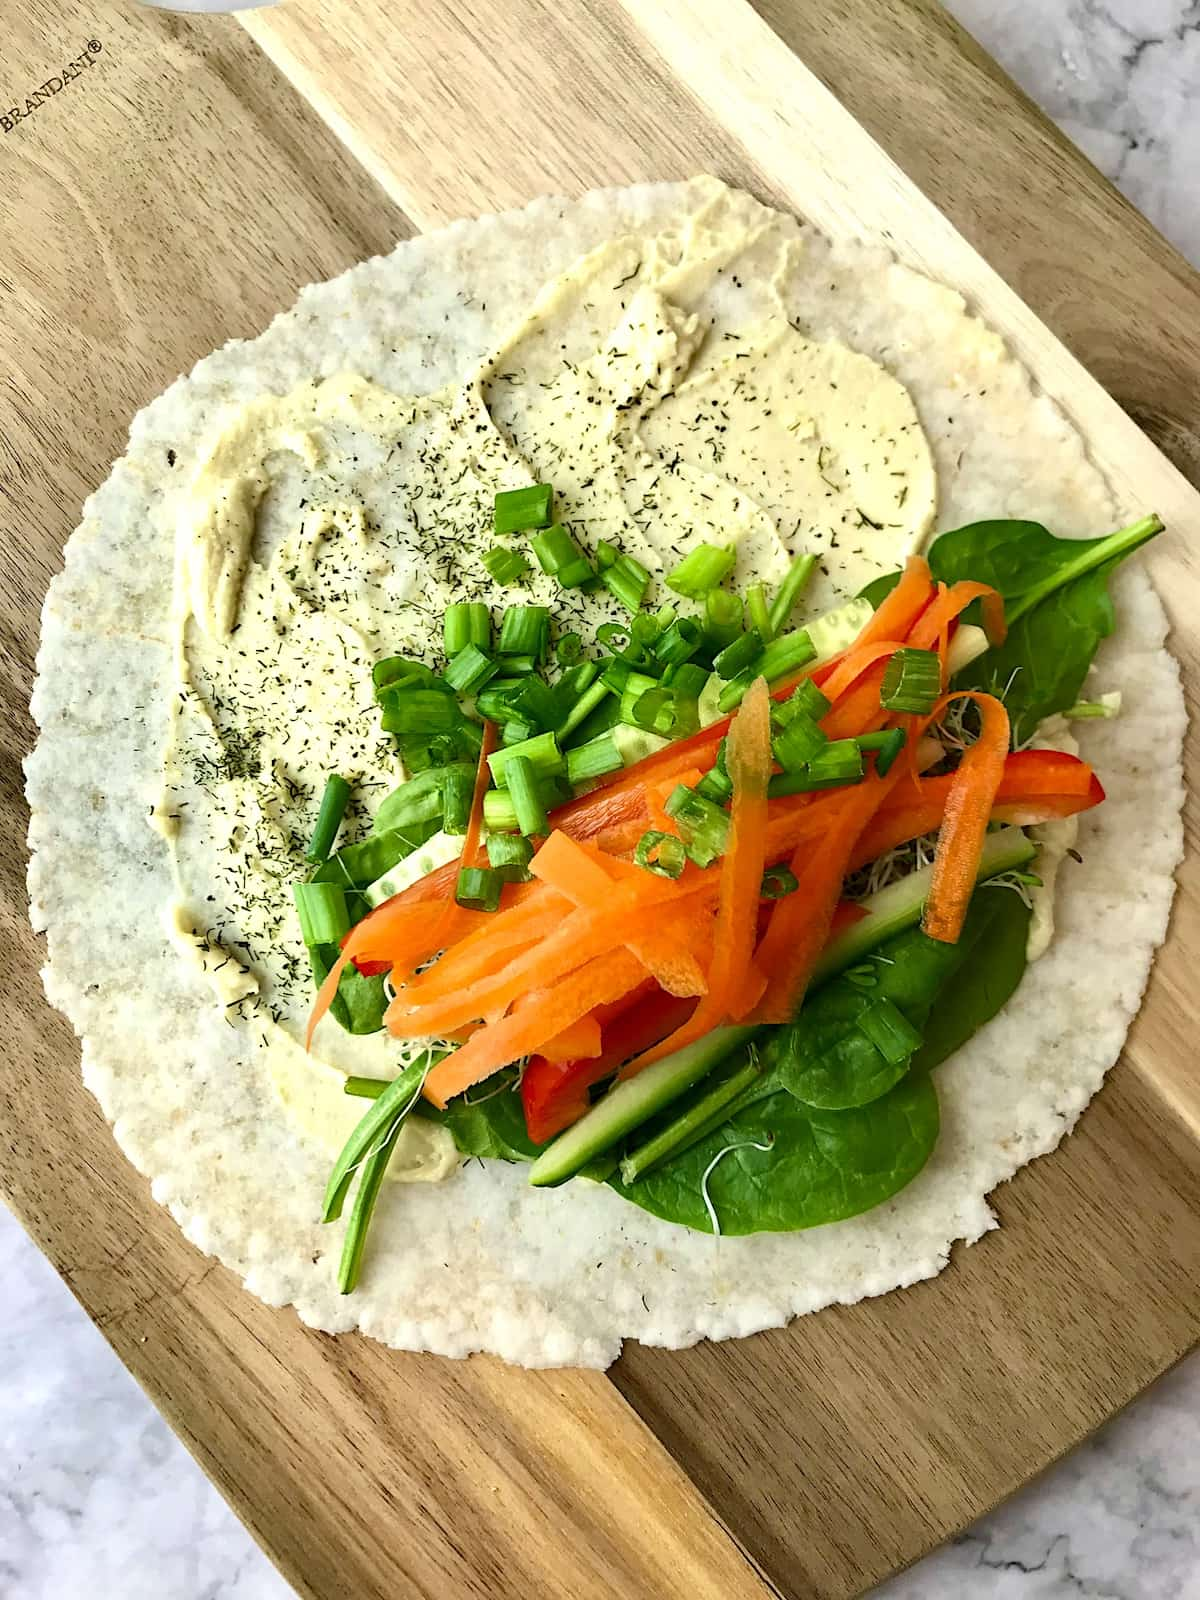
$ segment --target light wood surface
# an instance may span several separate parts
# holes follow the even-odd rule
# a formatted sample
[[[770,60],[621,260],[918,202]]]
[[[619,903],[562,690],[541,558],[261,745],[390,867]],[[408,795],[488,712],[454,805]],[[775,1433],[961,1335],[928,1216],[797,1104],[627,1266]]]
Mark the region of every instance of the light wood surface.
[[[0,559],[3,563],[3,927],[11,950],[0,1180],[26,1224],[262,1543],[305,1595],[332,1596],[847,1596],[938,1541],[1067,1448],[1181,1354],[1200,1334],[1200,1102],[1193,1073],[1197,881],[1190,857],[1172,935],[1119,1069],[1062,1152],[1027,1169],[996,1198],[1004,1225],[933,1283],[739,1343],[669,1353],[631,1346],[610,1375],[517,1373],[485,1359],[457,1365],[313,1334],[253,1301],[183,1241],[117,1151],[78,1079],[75,1041],[40,998],[36,945],[24,926],[20,757],[40,598],[84,495],[103,475],[133,411],[216,343],[260,328],[300,287],[436,222],[563,189],[714,170],[835,228],[886,233],[899,252],[965,290],[1084,429],[1100,462],[1138,504],[1155,503],[1174,528],[1152,551],[1191,688],[1197,681],[1196,495],[1078,363],[1088,365],[1194,477],[1200,463],[1200,284],[931,4],[841,0],[719,5],[358,0],[352,8],[290,6],[246,15],[251,42],[229,18],[190,23],[127,7],[2,0],[1,102],[98,40],[94,67],[0,142]],[[1053,339],[1003,279],[1061,334],[1074,355]]]

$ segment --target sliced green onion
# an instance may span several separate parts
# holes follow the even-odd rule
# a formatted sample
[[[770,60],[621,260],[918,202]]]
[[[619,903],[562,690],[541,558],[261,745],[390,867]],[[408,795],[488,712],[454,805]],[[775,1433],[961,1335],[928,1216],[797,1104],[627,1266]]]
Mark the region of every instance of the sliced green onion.
[[[529,840],[516,833],[489,833],[486,846],[490,867],[506,881],[523,882],[529,878],[528,867],[533,855],[533,847]]]
[[[688,598],[701,599],[718,586],[733,569],[736,559],[733,545],[722,547],[701,543],[686,556],[666,577],[666,585],[675,592]]]
[[[377,699],[380,691],[410,687],[429,687],[435,683],[435,674],[424,663],[401,656],[392,656],[375,663],[372,670],[372,677]]]
[[[561,668],[570,668],[581,662],[583,655],[583,643],[581,635],[577,632],[567,632],[559,636],[554,648],[555,658]]]
[[[524,836],[543,835],[549,831],[546,811],[538,786],[536,775],[528,759],[519,754],[511,757],[505,768],[507,786],[513,803],[518,829]]]
[[[521,720],[514,719],[505,723],[502,729],[501,738],[502,745],[509,747],[521,744],[537,736],[539,731],[534,724]]]
[[[784,719],[793,714],[802,713],[819,722],[831,709],[831,702],[811,679],[804,679],[796,687],[786,701],[776,708],[776,716]]]
[[[340,775],[332,774],[326,781],[317,819],[309,845],[305,854],[305,859],[315,863],[324,861],[332,848],[345,813],[350,795],[350,786]]]
[[[819,754],[806,766],[797,771],[780,773],[769,779],[767,796],[774,798],[856,783],[863,778],[863,756],[854,739],[843,739],[827,743]]]
[[[474,695],[496,675],[499,670],[498,665],[483,650],[473,643],[469,643],[453,656],[445,670],[444,678],[458,694]]]
[[[763,653],[763,641],[756,629],[751,628],[736,639],[714,658],[713,669],[722,680],[732,680],[756,662]]]
[[[890,769],[906,742],[906,734],[902,728],[894,728],[859,736],[856,741],[861,751],[865,752],[876,751],[876,770],[880,776],[885,776]]]
[[[898,1066],[905,1062],[921,1044],[922,1036],[891,1000],[881,997],[876,1000],[857,1017],[856,1025],[881,1054],[889,1065]]]
[[[634,641],[632,630],[629,625],[612,622],[606,622],[596,628],[596,641],[617,655],[623,654]]]
[[[336,883],[322,882],[296,883],[293,890],[304,944],[309,947],[322,944],[338,944],[351,925],[344,888]]]
[[[678,695],[688,699],[697,699],[704,688],[709,676],[707,669],[693,662],[685,662],[679,665],[668,667],[663,676],[662,682],[674,689]]]
[[[634,708],[641,696],[652,690],[659,688],[658,680],[645,674],[631,670],[626,674],[621,694],[620,715],[622,721],[635,725],[633,713]]]
[[[555,577],[564,588],[578,587],[594,576],[594,570],[568,530],[561,524],[556,524],[530,539],[531,547],[543,572]]]
[[[801,555],[795,557],[770,608],[770,620],[773,633],[777,634],[784,628],[818,564],[816,555]]]
[[[662,629],[656,615],[643,612],[632,617],[629,627],[631,640],[644,649],[654,645],[658,639]]]
[[[780,899],[795,892],[799,886],[797,877],[790,869],[782,865],[777,865],[768,868],[763,875],[760,891],[760,898],[770,900]]]
[[[596,549],[596,563],[601,572],[605,571],[616,563],[621,553],[618,547],[609,541],[602,539],[598,543]]]
[[[744,670],[724,685],[718,697],[718,710],[724,715],[739,706],[750,686],[760,674],[756,664]]]
[[[516,762],[524,762],[535,778],[560,773],[564,770],[564,759],[554,732],[546,732],[493,753],[487,758],[494,783],[501,788],[509,787],[509,773]]]
[[[676,667],[687,663],[699,650],[703,641],[703,630],[697,622],[689,618],[677,618],[662,631],[654,643],[653,652],[657,659],[666,667]]]
[[[935,651],[902,647],[887,661],[880,693],[880,703],[889,710],[926,715],[931,712],[941,692],[941,673],[939,657]]]
[[[524,488],[496,492],[494,508],[494,530],[497,535],[505,535],[525,530],[543,528],[550,524],[553,490],[550,484],[536,484]]]
[[[635,850],[634,860],[639,867],[669,879],[676,879],[681,875],[686,863],[687,856],[683,841],[676,836],[655,830],[649,830],[640,837]]]
[[[402,692],[384,709],[381,721],[384,732],[405,735],[424,735],[448,732],[457,728],[463,720],[462,712],[453,696],[434,689],[410,689]]]
[[[798,713],[789,719],[784,727],[773,737],[772,746],[777,760],[786,771],[793,771],[805,766],[814,759],[829,741],[827,736],[815,721],[804,713]]]
[[[665,632],[676,619],[677,615],[676,607],[667,602],[653,615],[660,632]]]
[[[566,770],[568,781],[573,785],[585,783],[621,768],[624,764],[611,733],[605,733],[567,752],[566,757]]]
[[[602,680],[591,685],[575,702],[569,711],[559,730],[560,744],[594,712],[610,694],[609,686]]]
[[[732,782],[719,767],[715,767],[706,772],[694,788],[694,793],[723,807],[732,798]]]
[[[486,649],[491,644],[491,620],[488,606],[479,602],[457,602],[448,606],[444,618],[443,627],[445,652],[447,656],[453,658],[469,644],[474,645],[480,649]]]
[[[531,656],[538,660],[544,656],[549,634],[550,612],[547,606],[509,606],[504,611],[497,648],[499,654],[505,656]]]
[[[504,656],[500,664],[504,673],[508,677],[526,676],[535,672],[540,663],[537,657],[531,654],[513,654]]]
[[[445,769],[443,776],[443,786],[444,808],[442,826],[445,833],[453,835],[465,834],[469,823],[474,787],[474,774],[464,771],[460,766]]]
[[[626,554],[619,554],[613,563],[602,570],[600,575],[605,587],[632,613],[636,613],[641,606],[650,584],[650,572],[639,562]]]
[[[719,589],[711,589],[705,597],[705,632],[714,651],[722,650],[734,641],[742,631],[743,621],[743,602],[738,595]]]
[[[482,561],[485,569],[493,580],[503,586],[512,585],[527,576],[531,569],[528,561],[522,552],[505,547],[494,546],[483,554]]]
[[[600,682],[606,689],[619,694],[623,693],[630,679],[634,674],[634,668],[630,663],[616,658],[604,663],[600,676]]]
[[[698,866],[706,867],[724,853],[727,843],[730,818],[722,808],[682,784],[672,791],[663,808],[678,824],[686,842],[687,853]]]
[[[765,642],[769,642],[774,636],[775,630],[772,624],[765,585],[760,582],[748,586],[746,593],[746,605],[751,624]]]
[[[683,738],[697,731],[699,724],[697,704],[694,698],[689,699],[671,688],[656,686],[639,695],[632,704],[628,719],[634,725],[667,738]]]
[[[505,880],[499,872],[491,868],[479,868],[472,867],[461,869],[458,875],[456,891],[456,902],[465,909],[493,912],[498,909]]]
[[[765,648],[758,664],[758,673],[766,678],[769,685],[794,672],[815,658],[816,650],[806,630],[796,630],[773,639]]]
[[[380,805],[373,820],[373,830],[376,834],[442,818],[444,785],[448,773],[456,771],[472,782],[474,770],[468,763],[454,763],[420,773],[390,792]]]
[[[388,1080],[350,1075],[345,1078],[343,1085],[343,1091],[346,1095],[371,1099],[378,1099],[388,1087]]]

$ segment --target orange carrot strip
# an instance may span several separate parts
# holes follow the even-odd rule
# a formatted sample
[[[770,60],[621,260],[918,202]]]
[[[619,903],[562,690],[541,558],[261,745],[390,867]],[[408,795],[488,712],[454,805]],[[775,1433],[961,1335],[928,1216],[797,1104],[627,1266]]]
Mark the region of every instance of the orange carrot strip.
[[[708,975],[708,992],[681,1028],[621,1068],[620,1078],[627,1078],[705,1034],[739,1010],[743,1016],[755,1002],[751,997],[754,987],[751,970],[764,861],[767,784],[772,766],[770,698],[764,678],[752,683],[729,730],[725,765],[733,788],[729,834],[720,874],[718,915],[713,935],[713,955]]]
[[[909,632],[908,643],[911,648],[934,649],[943,630],[947,629],[976,598],[982,600],[985,629],[991,644],[998,645],[1004,642],[1007,630],[1002,596],[992,587],[979,582],[963,580],[948,587],[939,585],[940,592]]]
[[[432,966],[405,984],[401,992],[416,1002],[434,998],[474,984],[491,975],[554,932],[568,913],[569,907],[557,893],[548,892],[506,913],[490,914],[488,920],[496,926],[481,928],[463,939]]]
[[[904,647],[903,641],[891,639],[875,639],[864,645],[855,645],[845,653],[837,669],[820,684],[822,691],[830,700],[835,702],[850,689],[866,670],[882,658],[890,656]]]
[[[1009,719],[1003,703],[995,697],[970,690],[944,696],[933,712],[938,716],[954,698],[972,698],[983,713],[981,735],[965,754],[953,776],[936,847],[931,886],[922,925],[926,935],[941,942],[956,943],[974,887],[985,836],[994,801],[1003,776],[1010,735]]]
[[[882,602],[855,642],[854,648],[860,649],[878,640],[906,639],[915,622],[933,598],[934,590],[928,563],[919,554],[909,557],[899,583]]]
[[[424,1095],[443,1109],[448,1101],[499,1068],[540,1050],[543,1044],[597,1006],[616,1000],[645,979],[645,970],[629,950],[619,948],[587,963],[548,990],[541,1004],[527,1006],[500,1021],[480,1029],[467,1044],[438,1063],[425,1080]]]

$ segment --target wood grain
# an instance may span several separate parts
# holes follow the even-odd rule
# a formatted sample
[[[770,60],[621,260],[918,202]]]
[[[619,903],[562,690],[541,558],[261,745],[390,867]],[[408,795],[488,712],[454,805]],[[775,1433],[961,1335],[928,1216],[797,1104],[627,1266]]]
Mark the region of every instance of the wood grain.
[[[7,1199],[178,1432],[301,1592],[313,1596],[542,1596],[756,1600],[771,1592],[666,1451],[601,1374],[519,1372],[487,1359],[458,1364],[396,1354],[362,1339],[321,1336],[244,1295],[231,1275],[188,1245],[120,1154],[78,1076],[78,1050],[65,1023],[44,1004],[25,909],[20,757],[33,738],[27,711],[41,594],[89,489],[104,477],[132,413],[215,344],[257,330],[308,281],[329,276],[407,234],[409,225],[229,21],[202,27],[132,10],[43,4],[4,16],[5,72],[31,87],[95,36],[103,45],[91,74],[48,103],[1,149],[0,214],[21,224],[4,230],[9,286],[0,336],[4,465],[0,555],[3,584],[3,934],[11,958],[1,1006],[7,1040],[0,1175]]]
[[[1154,500],[1175,530],[1152,563],[1173,613],[1190,693],[1199,679],[1194,556],[1200,509],[1193,491],[1080,366],[1083,361],[1195,473],[1200,286],[1185,267],[926,0],[882,7],[869,0],[697,4],[360,1],[336,16],[297,4],[246,16],[264,58],[227,19],[191,24],[126,9],[0,0],[5,40],[0,102],[33,86],[95,36],[103,46],[88,74],[0,142],[3,315],[0,319],[0,558],[4,563],[3,926],[17,960],[3,1003],[10,1044],[0,1178],[31,1231],[266,1548],[306,1595],[555,1596],[847,1596],[938,1541],[1066,1448],[1182,1353],[1200,1332],[1200,1100],[1194,1079],[1195,824],[1174,931],[1119,1069],[1063,1151],[1025,1171],[996,1198],[1005,1225],[930,1284],[742,1342],[675,1353],[630,1347],[611,1375],[517,1373],[486,1360],[454,1365],[317,1335],[254,1302],[185,1243],[120,1156],[78,1079],[75,1044],[41,999],[23,907],[19,760],[40,596],[84,495],[104,474],[130,414],[215,343],[259,328],[300,286],[448,217],[515,204],[542,192],[715,170],[838,230],[883,233],[903,255],[963,288],[1082,427],[1098,459],[1134,504]],[[1013,283],[1063,336],[1067,351],[1007,286]]]

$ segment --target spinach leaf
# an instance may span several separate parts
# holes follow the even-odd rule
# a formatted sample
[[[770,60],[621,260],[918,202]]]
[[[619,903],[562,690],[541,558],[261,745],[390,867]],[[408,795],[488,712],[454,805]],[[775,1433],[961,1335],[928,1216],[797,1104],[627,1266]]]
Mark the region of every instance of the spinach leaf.
[[[953,945],[933,941],[914,928],[885,943],[870,961],[822,986],[805,1002],[796,1021],[777,1031],[767,1053],[779,1085],[811,1107],[841,1109],[868,1104],[886,1092],[909,1071],[909,1059],[890,1064],[857,1024],[865,1012],[879,1000],[890,1000],[916,1029],[922,1032],[935,1000],[964,961],[963,941]],[[968,926],[980,896],[974,896]]]
[[[1005,598],[1010,633],[1004,646],[988,651],[955,677],[955,687],[984,689],[1003,696],[1012,721],[1014,745],[1029,737],[1042,719],[1075,703],[1100,641],[1113,630],[1114,614],[1106,579],[1121,560],[1163,529],[1160,518],[1152,515],[1101,539],[1059,540],[1040,524],[1018,520],[985,520],[940,535],[929,549],[929,564],[934,577],[946,583],[968,578],[992,584]],[[900,578],[897,574],[878,578],[862,592],[876,607]]]
[[[528,1138],[518,1085],[518,1073],[507,1067],[465,1094],[450,1101],[443,1111],[423,1101],[417,1113],[448,1127],[460,1152],[467,1155],[485,1157],[512,1162],[534,1160],[539,1150]]]
[[[655,1215],[702,1232],[713,1231],[703,1197],[704,1175],[715,1158],[732,1145],[710,1172],[706,1186],[723,1234],[737,1235],[760,1231],[791,1231],[843,1219],[873,1208],[905,1186],[921,1170],[936,1142],[939,1120],[937,1096],[928,1074],[910,1075],[869,1106],[831,1112],[806,1106],[782,1090],[745,1108],[699,1143],[627,1187],[617,1177],[609,1181],[628,1200]],[[749,1141],[770,1146],[757,1150]]]
[[[1025,970],[1030,911],[1016,893],[999,886],[984,886],[976,892],[957,949],[963,953],[953,984],[944,989],[924,1026],[924,1041],[911,1059],[910,1071],[930,1071],[953,1054],[986,1022],[996,1014],[1016,990]]]
[[[345,1030],[354,1034],[367,1034],[378,1032],[382,1027],[387,1004],[382,976],[363,977],[351,964],[343,970],[336,993],[330,1007],[330,1013]],[[341,953],[336,945],[319,945],[310,948],[309,952],[315,983],[319,990]]]

